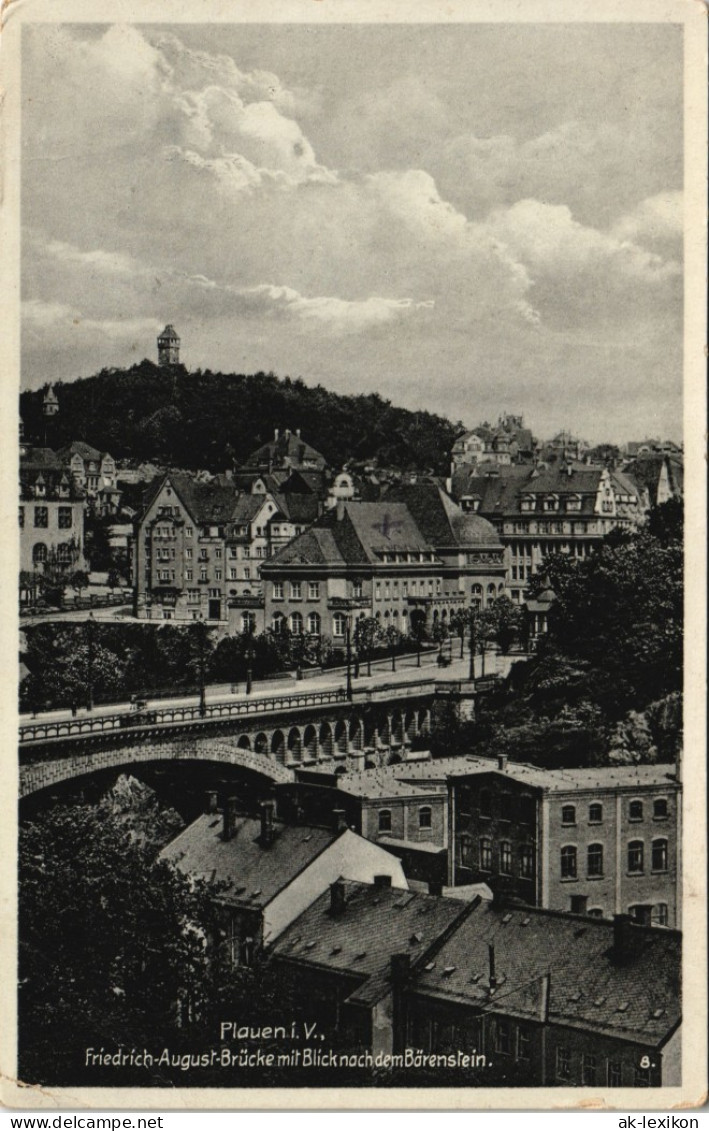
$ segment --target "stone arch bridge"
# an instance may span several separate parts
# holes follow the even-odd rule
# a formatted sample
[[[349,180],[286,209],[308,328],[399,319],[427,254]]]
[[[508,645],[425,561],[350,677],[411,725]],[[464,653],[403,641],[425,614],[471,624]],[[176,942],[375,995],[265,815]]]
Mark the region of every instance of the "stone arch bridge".
[[[428,734],[438,705],[443,702],[466,703],[468,711],[476,689],[471,681],[442,681],[429,678],[414,682],[390,683],[372,690],[356,691],[349,700],[343,690],[306,692],[207,705],[203,714],[196,705],[164,708],[139,714],[124,711],[53,722],[31,722],[20,727],[20,798],[56,784],[100,771],[156,761],[201,761],[239,766],[279,782],[292,780],[297,767],[351,770],[399,761],[413,741]]]

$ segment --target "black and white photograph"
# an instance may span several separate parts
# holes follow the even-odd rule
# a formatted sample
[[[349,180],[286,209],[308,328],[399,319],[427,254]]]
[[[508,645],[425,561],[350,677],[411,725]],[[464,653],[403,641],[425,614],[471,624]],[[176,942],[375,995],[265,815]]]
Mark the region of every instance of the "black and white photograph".
[[[704,631],[704,431],[702,269],[705,258],[703,108],[687,94],[691,60],[705,57],[705,16],[693,2],[609,4],[607,17],[556,7],[424,5],[399,8],[287,2],[278,16],[272,6],[115,8],[57,3],[6,16],[13,47],[3,229],[18,281],[3,414],[6,629],[8,888],[16,913],[10,1078],[23,1102],[60,1107],[79,1094],[164,1106],[198,1088],[218,1108],[243,1106],[246,1094],[333,1096],[346,1108],[426,1094],[430,1106],[537,1106],[699,1104],[706,1089]]]

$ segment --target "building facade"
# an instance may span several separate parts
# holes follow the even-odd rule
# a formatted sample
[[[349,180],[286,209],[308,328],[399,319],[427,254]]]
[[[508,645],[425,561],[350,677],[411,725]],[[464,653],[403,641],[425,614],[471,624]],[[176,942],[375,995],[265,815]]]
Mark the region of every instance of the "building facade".
[[[20,488],[19,511],[20,545],[20,571],[34,574],[67,573],[87,568],[84,553],[84,496],[56,454],[48,448],[25,448],[20,460]]]
[[[539,571],[546,556],[553,553],[564,553],[583,559],[594,550],[611,530],[617,527],[632,529],[643,520],[645,513],[641,492],[629,477],[609,469],[568,463],[563,465],[490,469],[484,474],[467,467],[456,470],[451,481],[451,494],[464,510],[481,515],[492,524],[505,548],[506,590],[513,601],[521,603],[530,578]]]
[[[349,620],[352,631],[359,617],[373,617],[385,632],[390,627],[407,636],[417,618],[420,624],[446,623],[455,611],[494,599],[505,587],[501,544],[489,524],[456,508],[437,486],[423,492],[393,493],[377,503],[339,500],[335,509],[323,515],[264,566],[265,624],[277,631],[285,624],[293,633],[323,634],[344,645]],[[432,530],[434,520],[441,528]]]
[[[83,494],[89,507],[101,514],[114,514],[118,508],[121,493],[117,481],[117,470],[115,461],[109,453],[101,452],[83,441],[75,441],[58,452],[59,459],[69,471],[77,487]]]
[[[485,881],[494,890],[507,893],[531,905],[607,919],[623,912],[644,923],[673,927],[680,923],[681,784],[674,766],[627,766],[548,771],[500,759],[493,770],[488,759],[472,759],[471,771],[460,770],[449,778],[449,865],[451,886]]]

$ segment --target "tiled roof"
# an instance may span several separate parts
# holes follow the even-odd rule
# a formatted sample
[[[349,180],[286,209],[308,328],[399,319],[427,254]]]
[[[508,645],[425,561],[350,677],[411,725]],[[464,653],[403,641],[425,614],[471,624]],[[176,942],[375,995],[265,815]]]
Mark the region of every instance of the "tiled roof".
[[[680,933],[657,928],[630,927],[636,958],[624,963],[617,962],[613,948],[615,924],[600,919],[572,916],[539,909],[494,907],[489,901],[481,901],[435,954],[435,960],[418,971],[415,988],[443,999],[473,1004],[477,1009],[539,1019],[542,1008],[543,977],[549,973],[549,1021],[654,1045],[662,1040],[680,1020]],[[497,987],[491,995],[489,945],[494,946]]]
[[[185,472],[171,471],[157,477],[149,486],[144,499],[144,513],[148,510],[168,479],[186,509],[195,522],[206,524],[223,524],[229,521],[236,505],[236,493],[233,487],[225,487],[197,482],[192,476]]]
[[[499,538],[491,524],[480,515],[464,513],[458,505],[434,483],[425,482],[392,487],[386,492],[385,500],[398,500],[404,502],[424,536],[437,547],[454,547],[465,545],[481,544],[499,546]]]
[[[275,566],[299,564],[326,564],[336,566],[343,565],[346,561],[334,537],[332,529],[317,526],[313,526],[293,539],[261,567],[264,577]]]
[[[420,785],[413,785],[402,781],[387,770],[372,769],[359,772],[340,775],[337,779],[337,787],[344,792],[352,796],[369,799],[376,799],[410,797],[424,798],[434,796],[437,790]]]
[[[666,789],[677,783],[675,766],[671,764],[605,766],[592,768],[547,770],[524,763],[508,762],[504,770],[499,769],[494,759],[471,758],[467,771],[461,763],[460,768],[450,772],[449,777],[454,778],[487,772],[499,773],[513,780],[554,793],[570,792],[588,789],[607,789],[659,788]]]
[[[29,471],[49,469],[59,471],[63,471],[63,465],[58,455],[52,449],[41,447],[28,447],[20,458],[20,471]]]
[[[58,452],[60,458],[68,460],[72,455],[78,454],[83,460],[100,461],[103,453],[93,447],[87,443],[79,440],[80,441],[73,441]]]
[[[317,518],[320,510],[320,503],[318,497],[314,494],[279,493],[275,496],[279,509],[284,517],[297,524],[309,524]]]
[[[249,455],[244,463],[244,467],[256,467],[267,466],[271,463],[276,466],[281,462],[287,459],[295,460],[299,463],[306,461],[316,463],[319,467],[324,467],[326,462],[324,456],[306,442],[294,432],[286,430],[275,438],[262,445]]]
[[[381,551],[401,550],[406,551],[429,551],[433,549],[432,544],[419,529],[407,506],[402,502],[384,500],[380,502],[346,502],[345,507],[345,518],[343,522],[349,521],[370,562],[378,562]]]
[[[234,498],[234,491],[231,487],[232,509],[229,521],[237,525],[250,523],[257,515],[264,506],[266,501],[266,497],[262,495],[242,494]]]
[[[207,878],[213,882],[231,881],[232,887],[219,898],[232,904],[257,908],[265,905],[337,838],[338,834],[328,829],[306,826],[287,826],[274,821],[274,842],[268,847],[261,846],[261,820],[244,817],[237,817],[235,834],[228,842],[223,839],[223,816],[218,813],[201,815],[162,850],[161,857],[171,861],[184,873]]]
[[[284,931],[273,947],[272,953],[275,957],[359,979],[359,984],[349,997],[349,1001],[372,1005],[390,990],[390,957],[396,953],[409,953],[413,962],[419,958],[461,917],[469,913],[469,906],[455,899],[443,899],[422,893],[381,888],[361,883],[345,882],[346,904],[340,915],[331,915],[329,892],[318,899]]]

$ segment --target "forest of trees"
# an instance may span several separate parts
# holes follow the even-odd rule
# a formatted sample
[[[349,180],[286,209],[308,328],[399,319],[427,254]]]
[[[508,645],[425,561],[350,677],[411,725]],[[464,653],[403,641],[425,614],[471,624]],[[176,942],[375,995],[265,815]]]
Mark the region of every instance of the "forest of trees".
[[[461,427],[437,415],[398,408],[377,394],[345,396],[296,380],[263,373],[248,375],[188,371],[182,366],[161,368],[147,360],[126,370],[110,369],[91,377],[55,385],[61,411],[47,425],[46,438],[49,447],[59,448],[80,437],[119,459],[147,460],[188,469],[206,468],[215,471],[239,466],[258,445],[272,438],[275,428],[301,428],[305,440],[324,455],[331,467],[341,467],[346,461],[372,461],[388,467],[447,473],[449,449]],[[43,390],[22,393],[20,407],[27,440],[44,443],[45,431],[42,413]]]

